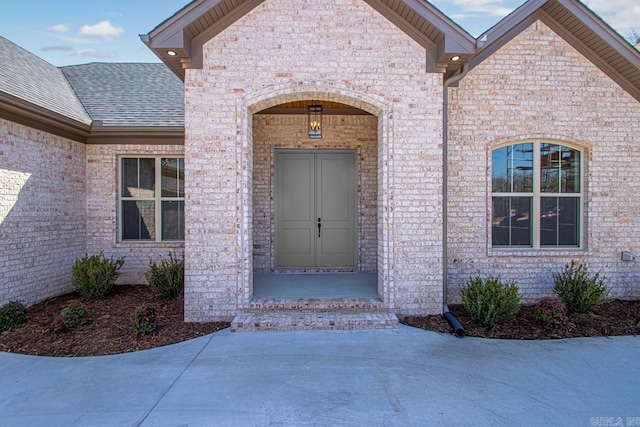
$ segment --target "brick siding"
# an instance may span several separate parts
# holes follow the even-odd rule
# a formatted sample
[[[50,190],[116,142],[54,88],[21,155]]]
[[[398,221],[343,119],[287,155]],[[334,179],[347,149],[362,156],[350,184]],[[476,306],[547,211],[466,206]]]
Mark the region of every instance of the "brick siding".
[[[621,251],[627,250],[640,255],[640,223],[637,219],[640,211],[640,153],[640,104],[542,22],[537,21],[465,76],[458,88],[450,88],[449,115],[449,299],[459,300],[458,289],[470,276],[496,274],[517,282],[525,301],[533,301],[552,293],[552,275],[573,259],[583,262],[594,272],[601,271],[606,277],[613,296],[639,298],[640,277],[637,263],[620,261]],[[585,192],[583,224],[583,250],[493,250],[490,243],[491,205],[491,149],[500,144],[527,139],[561,141],[584,149]]]
[[[27,305],[70,291],[71,268],[75,259],[84,254],[86,242],[85,185],[85,145],[71,140],[8,121],[0,119],[0,305],[10,301],[20,301]]]

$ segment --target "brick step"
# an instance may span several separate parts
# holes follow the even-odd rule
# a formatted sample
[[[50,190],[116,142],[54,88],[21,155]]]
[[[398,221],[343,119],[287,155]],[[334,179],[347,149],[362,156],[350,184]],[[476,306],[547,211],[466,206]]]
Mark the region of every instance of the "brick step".
[[[351,312],[329,311],[288,311],[286,312],[271,312],[245,313],[237,315],[231,324],[231,332],[278,331],[328,330],[362,330],[385,329],[396,329],[400,326],[398,319],[393,313],[385,312]]]
[[[255,299],[250,302],[248,311],[255,312],[290,311],[377,311],[386,309],[384,303],[377,298],[269,298],[265,299]]]

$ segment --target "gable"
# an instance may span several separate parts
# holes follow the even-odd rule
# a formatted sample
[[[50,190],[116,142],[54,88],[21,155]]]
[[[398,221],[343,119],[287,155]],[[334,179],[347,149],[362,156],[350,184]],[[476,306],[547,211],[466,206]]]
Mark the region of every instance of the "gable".
[[[631,108],[629,115],[634,116],[640,107],[639,103],[604,72],[544,22],[538,19],[469,72],[461,82],[459,96],[478,100],[478,105],[492,112],[500,111],[499,118],[509,121],[501,109],[517,110],[512,114],[523,114],[533,122],[550,119],[551,123],[545,123],[544,128],[549,130],[562,114],[572,121],[576,123],[583,119],[594,120],[602,114],[612,118],[616,113],[612,112],[610,103],[613,98],[620,108]],[[530,124],[522,124],[519,130],[526,128]],[[470,91],[468,95],[461,95],[466,91]]]
[[[470,70],[489,58],[503,46],[512,40],[536,21],[541,21],[567,42],[583,56],[599,68],[636,99],[640,101],[640,53],[617,33],[589,9],[577,0],[529,0],[493,27],[478,37],[478,46],[480,50],[468,61]]]
[[[195,0],[149,33],[140,37],[144,43],[183,80],[185,69],[202,67],[202,46],[266,0]],[[475,39],[429,3],[422,0],[362,0],[427,50],[427,71],[434,72],[452,73],[460,67],[462,61],[451,59],[456,56],[462,59],[470,57],[475,51]]]
[[[231,87],[239,92],[248,93],[264,85],[294,81],[309,81],[326,78],[342,81],[348,81],[355,85],[365,80],[370,88],[373,81],[390,77],[400,81],[407,80],[409,85],[428,81],[424,71],[425,49],[361,0],[322,0],[311,2],[303,0],[270,0],[243,17],[237,23],[203,45],[203,69],[205,74],[215,76],[218,88]],[[190,76],[197,73],[187,73],[185,81],[189,88]],[[260,79],[258,87],[252,85]],[[440,85],[439,80],[435,78],[436,86]],[[330,12],[322,13],[330,7]],[[319,19],[315,18],[319,14],[323,14]]]

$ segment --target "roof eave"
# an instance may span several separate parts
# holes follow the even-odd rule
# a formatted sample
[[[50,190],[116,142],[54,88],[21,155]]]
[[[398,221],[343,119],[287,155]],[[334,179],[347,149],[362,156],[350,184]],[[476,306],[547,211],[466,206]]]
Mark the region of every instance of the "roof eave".
[[[90,135],[87,139],[87,144],[134,144],[157,145],[184,145],[185,131],[184,126],[93,126]]]
[[[73,119],[4,92],[0,92],[0,117],[23,125],[76,141],[86,143],[87,139],[91,130],[91,125]]]
[[[136,144],[159,145],[184,145],[185,126],[101,126],[97,120],[90,124],[83,123],[11,95],[0,91],[0,118],[65,138],[87,144]]]
[[[225,0],[195,0],[158,26],[149,33],[140,36],[142,40],[181,80],[184,80],[185,69],[196,68],[202,68],[202,45],[228,27],[265,0],[246,0],[241,2],[223,18],[211,25],[195,37],[191,37],[186,33],[185,28]]]

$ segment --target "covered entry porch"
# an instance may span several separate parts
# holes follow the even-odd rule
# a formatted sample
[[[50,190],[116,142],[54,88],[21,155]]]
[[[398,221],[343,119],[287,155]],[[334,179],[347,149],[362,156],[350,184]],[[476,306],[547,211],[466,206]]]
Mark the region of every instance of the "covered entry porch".
[[[338,298],[364,296],[384,299],[378,278],[379,250],[379,171],[380,167],[379,119],[376,115],[346,103],[323,99],[331,94],[315,94],[315,97],[276,104],[252,114],[252,273],[253,285],[252,300],[268,297]],[[322,138],[308,138],[308,105],[322,106]]]
[[[249,176],[251,208],[251,257],[248,299],[242,313],[235,317],[231,327],[235,331],[274,330],[398,328],[398,319],[392,311],[387,287],[389,271],[381,251],[387,241],[386,231],[381,222],[388,218],[382,208],[387,202],[388,163],[384,163],[387,132],[382,132],[387,116],[379,109],[358,99],[323,91],[315,90],[308,92],[293,92],[275,99],[268,98],[249,107],[250,139]],[[308,138],[308,105],[322,106],[322,138]]]

